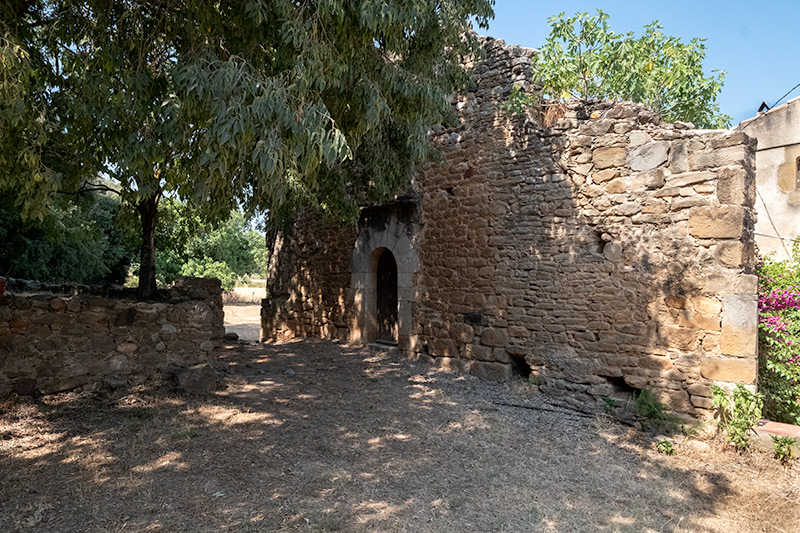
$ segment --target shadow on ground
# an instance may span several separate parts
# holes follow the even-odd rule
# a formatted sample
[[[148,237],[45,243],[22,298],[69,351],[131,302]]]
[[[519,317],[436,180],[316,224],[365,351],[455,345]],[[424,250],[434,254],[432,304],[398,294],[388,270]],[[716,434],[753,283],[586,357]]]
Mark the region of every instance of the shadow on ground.
[[[543,411],[502,407],[497,403],[525,401],[528,405],[543,405],[544,399],[529,386],[492,384],[328,342],[306,342],[229,348],[223,360],[229,367],[226,389],[202,398],[144,390],[129,391],[112,396],[66,394],[4,406],[0,418],[0,531],[453,531],[745,531],[797,522],[797,479],[788,474],[774,479],[776,494],[754,494],[748,482],[754,474],[746,463],[731,469],[731,454],[662,456],[653,452],[640,436],[608,422]]]

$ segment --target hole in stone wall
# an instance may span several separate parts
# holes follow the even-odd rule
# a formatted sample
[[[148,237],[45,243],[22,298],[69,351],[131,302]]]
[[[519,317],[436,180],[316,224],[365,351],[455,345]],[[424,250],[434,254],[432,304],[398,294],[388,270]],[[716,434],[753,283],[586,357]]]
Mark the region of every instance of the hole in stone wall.
[[[528,379],[530,377],[532,370],[529,364],[525,360],[524,356],[519,356],[511,355],[511,362],[514,374],[524,379]]]
[[[603,240],[602,236],[604,232],[600,230],[595,230],[594,233],[595,238],[594,243],[595,253],[602,253],[605,245],[606,241]]]
[[[615,392],[618,393],[634,394],[639,392],[639,389],[633,387],[627,383],[623,377],[607,376],[599,376],[606,379],[608,383],[612,386]]]
[[[463,319],[466,324],[473,325],[478,325],[483,326],[488,325],[488,321],[487,317],[480,312],[472,312],[470,313],[465,313]]]

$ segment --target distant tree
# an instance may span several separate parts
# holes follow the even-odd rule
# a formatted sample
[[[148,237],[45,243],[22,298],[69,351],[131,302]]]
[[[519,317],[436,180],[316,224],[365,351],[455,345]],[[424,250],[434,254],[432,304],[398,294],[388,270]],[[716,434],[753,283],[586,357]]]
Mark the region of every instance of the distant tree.
[[[464,31],[472,19],[485,28],[494,0],[224,0],[217,2],[182,2],[178,0],[10,0],[0,4],[0,192],[16,186],[24,216],[41,219],[57,191],[87,191],[105,188],[97,178],[112,179],[122,200],[138,210],[142,234],[139,281],[140,298],[152,298],[156,290],[155,245],[159,200],[170,193],[190,201],[210,218],[223,218],[237,202],[249,211],[268,211],[273,225],[290,219],[298,204],[310,204],[342,219],[354,219],[360,204],[387,199],[407,184],[413,167],[430,155],[426,126],[444,121],[451,111],[446,97],[468,81],[460,59],[478,50],[476,37]]]
[[[173,199],[160,202],[158,218],[162,221],[156,235],[158,281],[162,284],[169,284],[179,275],[206,277],[216,277],[221,280],[224,290],[230,291],[240,279],[256,274],[260,275],[265,265],[266,245],[264,234],[254,230],[241,210],[235,208],[224,221],[213,224],[204,221],[190,205]]]
[[[720,113],[717,97],[724,81],[724,71],[713,71],[709,77],[704,72],[705,45],[703,39],[693,39],[687,44],[678,38],[665,35],[657,21],[645,26],[643,35],[637,38],[633,32],[623,34],[613,33],[608,24],[608,15],[599,9],[596,16],[580,13],[568,18],[562,13],[549,19],[551,31],[546,43],[539,51],[534,68],[534,79],[542,83],[545,96],[555,99],[577,99],[586,100],[610,98],[644,103],[668,121],[688,121],[701,128],[720,128],[729,126],[731,117]],[[512,97],[511,107],[518,107],[524,95],[517,90]]]
[[[0,195],[0,275],[51,282],[104,283],[124,283],[135,251],[135,238],[123,229],[124,224],[120,219],[126,216],[119,201],[106,195],[95,193],[82,196],[77,202],[63,197],[56,198],[42,221],[35,225],[22,219],[13,194]]]

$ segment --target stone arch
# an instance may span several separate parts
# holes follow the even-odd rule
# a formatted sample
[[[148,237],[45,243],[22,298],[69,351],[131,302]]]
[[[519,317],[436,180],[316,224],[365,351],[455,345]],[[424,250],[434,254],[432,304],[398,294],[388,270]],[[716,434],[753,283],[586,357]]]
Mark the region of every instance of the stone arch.
[[[392,217],[389,222],[379,227],[365,226],[361,231],[355,243],[350,265],[352,298],[355,314],[350,327],[350,342],[364,344],[375,342],[378,336],[377,305],[377,271],[378,261],[384,250],[390,251],[397,265],[397,341],[400,349],[406,351],[410,349],[412,342],[412,307],[414,299],[413,280],[414,275],[419,269],[419,260],[413,243],[406,233],[406,226]]]

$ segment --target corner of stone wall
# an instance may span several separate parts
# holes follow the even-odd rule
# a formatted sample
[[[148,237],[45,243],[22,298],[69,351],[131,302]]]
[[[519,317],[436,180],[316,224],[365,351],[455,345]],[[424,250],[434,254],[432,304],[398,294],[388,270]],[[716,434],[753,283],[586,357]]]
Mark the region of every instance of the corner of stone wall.
[[[349,265],[356,234],[355,228],[343,227],[335,221],[327,220],[321,213],[305,209],[299,215],[292,228],[290,233],[278,234],[273,242],[269,242],[271,260],[267,282],[267,296],[261,303],[261,341],[288,340],[297,337],[312,337],[348,340],[350,323],[354,312],[351,299]]]
[[[736,383],[742,383],[755,390],[757,383],[758,355],[758,287],[755,266],[754,228],[755,224],[755,157],[756,141],[740,132],[727,132],[713,135],[709,142],[711,150],[692,154],[689,164],[696,170],[716,169],[717,182],[717,205],[692,209],[688,222],[688,233],[712,251],[717,261],[709,270],[704,283],[704,293],[721,303],[721,326],[718,343],[705,353],[700,362],[701,377],[728,390]],[[707,389],[701,383],[693,388],[703,392],[703,399],[693,394],[692,401],[699,406],[710,408]]]

